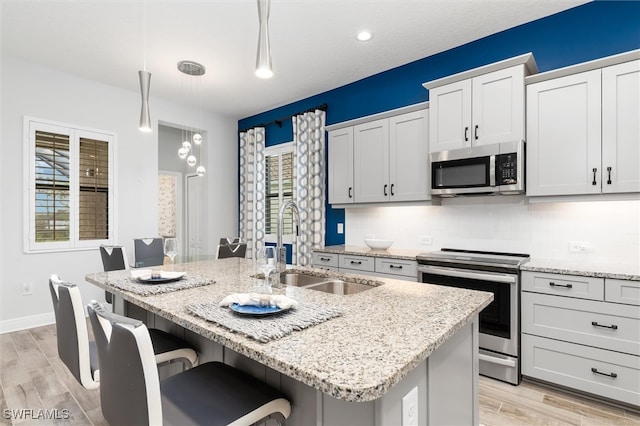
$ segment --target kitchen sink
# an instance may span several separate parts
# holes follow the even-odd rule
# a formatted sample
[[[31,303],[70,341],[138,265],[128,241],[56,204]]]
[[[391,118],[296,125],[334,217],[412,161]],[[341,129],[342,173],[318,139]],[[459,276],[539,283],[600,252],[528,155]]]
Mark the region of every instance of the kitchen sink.
[[[298,273],[287,273],[282,276],[281,281],[282,284],[291,285],[289,286],[305,287],[309,285],[325,282],[329,279],[328,278],[309,275]]]
[[[346,281],[332,279],[332,280],[310,285],[305,287],[306,288],[321,291],[328,293],[338,294],[342,295],[353,294],[361,292],[370,289],[374,288],[374,286],[364,284],[349,282],[344,282]]]

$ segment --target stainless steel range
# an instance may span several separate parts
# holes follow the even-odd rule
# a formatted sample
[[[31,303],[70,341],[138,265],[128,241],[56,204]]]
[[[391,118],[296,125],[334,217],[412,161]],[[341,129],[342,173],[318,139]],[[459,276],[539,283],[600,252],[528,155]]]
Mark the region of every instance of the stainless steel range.
[[[519,267],[529,259],[529,254],[490,252],[443,248],[439,251],[417,255],[419,282],[492,292],[495,300],[479,314],[479,346],[480,374],[498,379],[516,385],[520,383],[520,298],[520,274]]]

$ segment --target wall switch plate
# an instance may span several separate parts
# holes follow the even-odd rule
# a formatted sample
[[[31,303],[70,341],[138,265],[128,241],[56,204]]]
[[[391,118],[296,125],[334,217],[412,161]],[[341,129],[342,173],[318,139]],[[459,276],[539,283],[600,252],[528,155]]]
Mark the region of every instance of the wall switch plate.
[[[418,390],[417,386],[407,393],[402,399],[402,426],[418,426]]]
[[[338,223],[337,226],[337,233],[340,234],[344,234],[344,224],[342,223]]]
[[[589,250],[590,248],[590,244],[589,242],[579,241],[570,241],[569,244],[569,251],[572,252],[585,252]]]

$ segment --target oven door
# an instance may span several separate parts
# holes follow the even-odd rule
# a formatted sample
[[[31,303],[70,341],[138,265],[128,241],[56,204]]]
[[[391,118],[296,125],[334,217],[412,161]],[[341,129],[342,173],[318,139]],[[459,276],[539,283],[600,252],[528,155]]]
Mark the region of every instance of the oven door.
[[[519,331],[518,327],[519,309],[518,299],[519,287],[518,274],[501,273],[426,265],[418,265],[419,282],[490,292],[494,294],[494,300],[479,313],[479,348],[512,356],[518,358],[519,348]]]

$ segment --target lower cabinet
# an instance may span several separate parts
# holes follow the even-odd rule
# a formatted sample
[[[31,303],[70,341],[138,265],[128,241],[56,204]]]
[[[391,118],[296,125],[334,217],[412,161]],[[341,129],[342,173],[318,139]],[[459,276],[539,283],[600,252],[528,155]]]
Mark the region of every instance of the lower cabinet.
[[[391,258],[372,256],[317,252],[313,252],[313,267],[333,271],[360,274],[404,280],[413,281],[417,281],[417,262],[413,260]]]
[[[522,375],[527,376],[640,407],[640,306],[640,282],[524,271],[522,277],[521,341]]]

